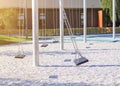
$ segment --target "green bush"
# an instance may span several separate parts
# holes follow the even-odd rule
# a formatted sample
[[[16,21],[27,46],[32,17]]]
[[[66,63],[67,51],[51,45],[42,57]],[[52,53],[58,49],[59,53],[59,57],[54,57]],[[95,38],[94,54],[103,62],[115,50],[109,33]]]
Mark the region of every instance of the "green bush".
[[[104,27],[104,28],[99,28],[99,27],[89,27],[87,28],[87,34],[112,34],[112,27]],[[41,29],[39,30],[39,34],[40,36],[59,36],[59,32],[60,32],[59,28],[58,29],[46,29],[46,33],[45,33],[45,30],[42,30]],[[83,28],[72,28],[73,35],[83,35]],[[69,35],[68,30],[66,28],[64,29],[64,35],[66,35],[66,36]],[[116,33],[120,33],[120,28],[119,27],[116,28]],[[46,35],[45,34],[46,34]]]

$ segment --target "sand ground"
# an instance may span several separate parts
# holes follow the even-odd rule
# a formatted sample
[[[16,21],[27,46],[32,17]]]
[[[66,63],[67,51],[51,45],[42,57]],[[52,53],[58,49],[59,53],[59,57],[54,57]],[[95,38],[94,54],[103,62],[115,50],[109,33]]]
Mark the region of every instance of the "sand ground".
[[[120,42],[111,43],[109,42],[97,43],[99,42],[89,43],[85,44],[81,42],[77,42],[79,49],[83,56],[90,60],[86,63],[79,66],[76,66],[74,63],[75,55],[72,43],[69,42],[65,43],[65,49],[61,51],[59,48],[59,43],[54,43],[56,44],[49,42],[49,43],[48,47],[44,48],[40,48],[41,44],[40,42],[39,49],[39,66],[34,68],[33,64],[32,49],[32,42],[27,42],[23,44],[24,53],[26,56],[25,58],[21,59],[14,58],[18,50],[18,45],[16,44],[8,45],[4,46],[0,46],[0,86],[120,86]]]

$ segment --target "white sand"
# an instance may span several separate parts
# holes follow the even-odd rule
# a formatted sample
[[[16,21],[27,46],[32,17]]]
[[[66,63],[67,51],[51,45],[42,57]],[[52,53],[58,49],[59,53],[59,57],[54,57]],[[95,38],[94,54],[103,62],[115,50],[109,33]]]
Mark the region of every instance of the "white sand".
[[[40,47],[40,51],[39,60],[41,66],[37,67],[34,67],[33,64],[32,50],[32,46],[31,42],[28,42],[23,45],[26,56],[24,59],[18,59],[14,58],[14,57],[17,52],[18,47],[16,44],[14,45],[0,46],[0,86],[120,86],[120,43],[116,42],[117,43],[93,43],[87,44],[87,47],[89,47],[89,48],[85,48],[85,44],[80,42],[77,42],[79,46],[79,48],[83,56],[89,59],[89,62],[76,67],[73,61],[75,58],[75,54],[73,54],[74,50],[71,43],[65,43],[65,50],[60,52],[59,47],[59,43],[54,44],[50,43],[48,47],[44,48]],[[64,62],[65,59],[71,59],[71,61],[69,62]],[[55,75],[51,78],[49,77],[53,75]]]

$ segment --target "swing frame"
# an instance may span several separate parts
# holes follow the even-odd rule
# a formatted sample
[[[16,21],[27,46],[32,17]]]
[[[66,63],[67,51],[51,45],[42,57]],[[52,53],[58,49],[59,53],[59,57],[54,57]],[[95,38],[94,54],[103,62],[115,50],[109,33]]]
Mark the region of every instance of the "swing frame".
[[[32,0],[32,16],[33,30],[33,51],[34,65],[37,66],[39,65],[39,47],[38,49],[39,45],[38,40],[39,42],[38,37],[38,0]],[[63,15],[63,3],[64,5],[63,0],[59,0],[59,2],[60,8],[59,6],[60,12],[60,49],[63,50],[64,48],[64,43],[63,36],[64,38],[63,31],[64,26],[63,22],[63,18],[64,20]],[[84,9],[84,42],[86,43],[87,42],[86,35],[86,25],[87,21],[86,16],[86,0],[83,1]],[[115,39],[115,0],[113,0],[113,39]]]

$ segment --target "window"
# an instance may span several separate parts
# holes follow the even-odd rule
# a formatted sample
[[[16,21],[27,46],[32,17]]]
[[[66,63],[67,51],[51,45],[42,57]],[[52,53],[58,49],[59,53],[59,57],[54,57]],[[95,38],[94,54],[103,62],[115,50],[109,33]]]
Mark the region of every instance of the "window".
[[[18,17],[19,20],[24,20],[24,13],[20,13]]]
[[[83,15],[84,17],[83,13],[81,13],[80,18],[81,23],[80,23],[82,27],[84,23],[83,20]]]
[[[24,13],[19,13],[18,18],[18,26],[24,26]]]
[[[39,19],[41,20],[45,20],[46,18],[46,14],[44,13],[40,13]]]

